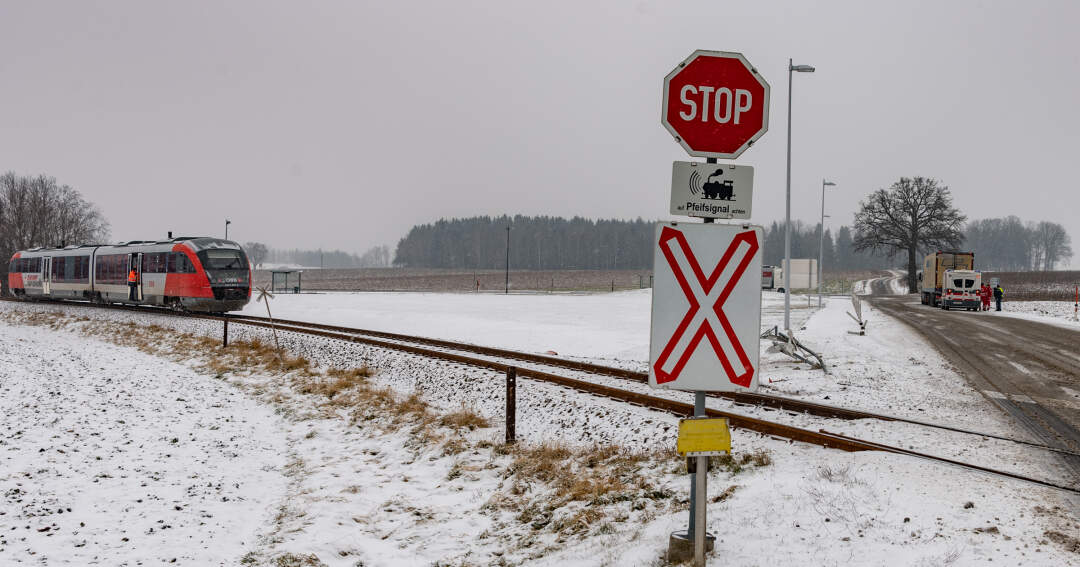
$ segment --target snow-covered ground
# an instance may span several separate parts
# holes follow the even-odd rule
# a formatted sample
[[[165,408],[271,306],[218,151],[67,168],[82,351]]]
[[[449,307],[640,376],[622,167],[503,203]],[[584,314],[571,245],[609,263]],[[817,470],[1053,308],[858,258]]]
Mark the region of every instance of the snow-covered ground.
[[[284,423],[272,410],[233,388],[182,365],[122,347],[40,327],[0,325],[0,511],[0,565],[132,565],[177,562],[190,565],[230,564],[254,546],[259,525],[272,513],[272,505],[283,490]]]
[[[1005,301],[1002,305],[1002,312],[992,310],[986,313],[993,316],[1000,316],[1027,319],[1074,329],[1080,328],[1080,321],[1077,317],[1076,305],[1072,302],[1050,301]]]
[[[134,321],[199,335],[218,336],[221,326],[209,322],[97,310],[0,304],[0,314],[60,310],[91,319],[50,329],[0,323],[2,353],[82,347],[114,360],[134,359],[150,375],[188,374],[222,399],[222,408],[241,399],[253,406],[242,414],[253,424],[259,411],[268,417],[255,432],[277,461],[258,451],[240,452],[237,462],[261,463],[266,491],[241,528],[199,528],[166,542],[193,548],[189,541],[207,540],[208,554],[178,564],[234,564],[243,554],[255,564],[313,554],[325,565],[527,564],[532,565],[660,565],[669,532],[685,527],[686,480],[664,459],[643,465],[635,475],[676,496],[654,503],[637,495],[603,505],[572,503],[549,513],[557,516],[605,506],[611,520],[584,523],[576,536],[553,532],[552,524],[522,523],[523,511],[509,512],[490,505],[521,490],[540,499],[545,485],[516,482],[510,456],[498,455],[499,426],[470,433],[463,453],[420,444],[408,427],[357,427],[338,413],[318,409],[303,396],[285,395],[279,377],[241,370],[223,375],[195,357],[152,357],[128,347],[111,346],[92,333],[104,321]],[[734,430],[735,455],[768,454],[768,464],[716,470],[710,476],[710,495],[728,495],[710,506],[709,530],[718,535],[716,562],[732,565],[1080,565],[1076,542],[1077,506],[1061,493],[1023,483],[886,454],[836,452]],[[271,302],[275,316],[470,341],[476,343],[615,362],[644,370],[648,351],[648,290],[597,295],[353,294],[280,295]],[[900,325],[865,305],[869,336],[850,335],[849,298],[826,298],[825,310],[816,310],[816,298],[792,296],[792,321],[798,337],[823,353],[833,373],[826,376],[775,351],[763,350],[763,390],[846,406],[855,406],[1016,436],[1022,435],[963,381],[935,351]],[[669,451],[676,418],[529,381],[519,383],[518,435],[527,445],[558,440],[586,448],[596,443]],[[372,380],[404,396],[416,392],[442,413],[469,406],[497,422],[501,417],[502,381],[491,373],[329,340],[281,333],[286,347],[324,367],[368,364],[379,371]],[[1000,467],[1003,462],[1026,474],[1051,478],[1056,469],[1046,454],[983,438],[951,436],[913,426],[827,421],[758,412],[754,415],[888,441]],[[0,523],[0,562],[54,565],[64,562],[18,540],[30,518],[5,503]],[[155,549],[125,554],[111,548],[93,553],[74,547],[71,564],[158,562]],[[88,400],[109,372],[63,370],[65,393]],[[29,398],[33,374],[15,372],[19,359],[1,358],[0,375],[19,405]],[[108,540],[131,528],[119,504],[90,514]],[[4,425],[49,434],[58,410],[26,411]],[[762,327],[781,323],[783,295],[765,292]],[[162,418],[174,439],[202,438],[194,422]],[[4,437],[5,459],[37,460],[39,445],[13,445]],[[37,491],[65,491],[71,479],[45,475],[32,481]],[[233,326],[232,337],[273,341],[265,330]],[[194,384],[182,383],[188,405],[212,416],[213,401],[191,402]],[[151,391],[142,402],[168,415],[168,398]],[[148,444],[140,456],[156,464],[162,452]],[[0,483],[24,482],[6,467],[0,471]],[[70,416],[89,420],[96,408],[90,403]],[[224,535],[241,536],[242,544],[216,543]],[[102,435],[123,425],[102,421]],[[144,397],[142,388],[125,391],[128,396]],[[262,305],[251,305],[248,313],[262,314]],[[732,410],[719,399],[709,404]],[[83,366],[109,368],[103,361]]]
[[[535,352],[553,350],[563,355],[597,358],[648,359],[648,333],[651,295],[648,290],[611,294],[557,294],[415,293],[411,292],[278,294],[271,303],[274,317],[441,338]],[[242,312],[246,314],[266,316],[264,304],[252,302]]]

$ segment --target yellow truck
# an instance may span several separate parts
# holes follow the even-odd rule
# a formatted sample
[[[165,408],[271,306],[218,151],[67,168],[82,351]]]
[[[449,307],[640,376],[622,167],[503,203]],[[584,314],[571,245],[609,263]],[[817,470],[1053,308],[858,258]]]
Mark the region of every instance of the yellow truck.
[[[970,271],[974,270],[974,252],[944,251],[939,251],[926,255],[920,276],[921,302],[926,305],[937,307],[942,305],[943,290],[949,286],[944,286],[946,270],[961,270]]]

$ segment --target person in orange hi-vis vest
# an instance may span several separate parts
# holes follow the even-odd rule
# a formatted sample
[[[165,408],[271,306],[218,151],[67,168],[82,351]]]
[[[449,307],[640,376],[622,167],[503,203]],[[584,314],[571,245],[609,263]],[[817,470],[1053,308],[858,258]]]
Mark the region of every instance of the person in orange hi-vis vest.
[[[129,300],[136,301],[138,296],[137,292],[138,280],[138,273],[133,267],[129,272],[127,281],[129,288]]]

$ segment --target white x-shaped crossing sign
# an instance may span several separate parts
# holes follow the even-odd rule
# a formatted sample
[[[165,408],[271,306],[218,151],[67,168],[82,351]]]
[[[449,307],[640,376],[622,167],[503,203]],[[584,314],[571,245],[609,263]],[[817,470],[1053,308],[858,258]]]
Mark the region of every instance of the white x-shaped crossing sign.
[[[653,361],[652,370],[657,385],[677,381],[703,339],[707,339],[729,382],[745,388],[750,386],[755,372],[755,364],[748,355],[725,309],[734,289],[744,275],[755,278],[754,290],[759,294],[753,299],[760,302],[760,290],[756,274],[747,272],[759,249],[757,233],[752,229],[736,233],[707,277],[683,231],[669,226],[664,226],[660,231],[658,247],[689,307],[669,336],[661,339],[664,346]],[[760,321],[750,321],[755,327],[755,335]],[[752,352],[756,361],[757,344]],[[760,314],[760,303],[756,312]]]

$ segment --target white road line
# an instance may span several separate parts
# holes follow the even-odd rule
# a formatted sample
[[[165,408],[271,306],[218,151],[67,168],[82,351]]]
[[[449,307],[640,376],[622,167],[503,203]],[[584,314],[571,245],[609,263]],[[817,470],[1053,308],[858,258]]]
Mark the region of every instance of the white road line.
[[[1025,395],[1018,394],[1010,396],[1010,399],[1015,402],[1028,403],[1035,404],[1033,399]]]
[[[1018,363],[1011,360],[1008,360],[1009,364],[1024,374],[1031,375],[1032,373],[1031,371],[1021,364]]]
[[[1008,399],[1006,395],[998,391],[994,390],[983,390],[982,392],[987,396],[992,398],[999,399]]]

